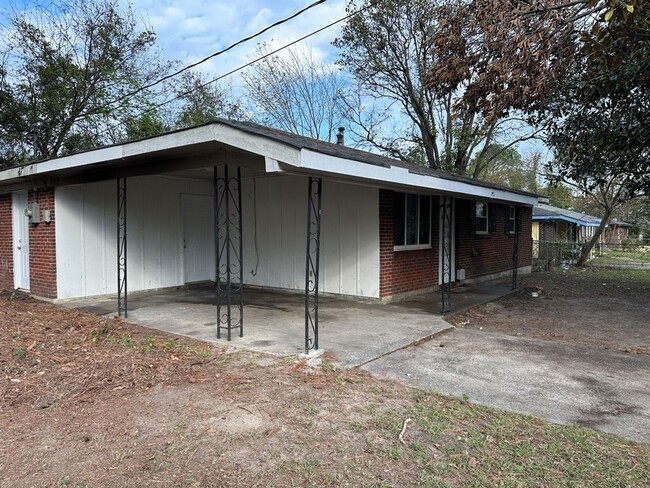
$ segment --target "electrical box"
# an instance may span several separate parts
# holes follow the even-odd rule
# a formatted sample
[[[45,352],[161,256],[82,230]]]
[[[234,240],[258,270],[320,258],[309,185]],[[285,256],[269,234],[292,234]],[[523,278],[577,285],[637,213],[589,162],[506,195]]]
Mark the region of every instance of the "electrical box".
[[[28,204],[25,210],[25,216],[27,216],[30,224],[36,224],[40,223],[40,208],[38,203],[31,203],[33,204]]]

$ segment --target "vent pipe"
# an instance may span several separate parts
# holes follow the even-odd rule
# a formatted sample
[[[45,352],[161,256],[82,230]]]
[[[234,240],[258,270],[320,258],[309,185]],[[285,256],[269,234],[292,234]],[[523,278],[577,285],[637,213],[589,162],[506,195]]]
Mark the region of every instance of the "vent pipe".
[[[338,132],[336,135],[336,144],[340,145],[344,145],[344,133],[345,129],[344,127],[340,127],[338,128]]]

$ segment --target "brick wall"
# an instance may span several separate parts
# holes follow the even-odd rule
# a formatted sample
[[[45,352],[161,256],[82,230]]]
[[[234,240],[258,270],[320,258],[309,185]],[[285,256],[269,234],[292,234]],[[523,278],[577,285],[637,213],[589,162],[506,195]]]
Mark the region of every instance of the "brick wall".
[[[13,265],[13,245],[12,222],[12,198],[11,194],[2,194],[0,197],[0,290],[10,290],[14,288]]]
[[[539,240],[542,241],[553,241],[557,238],[556,225],[556,221],[540,221],[540,225]]]
[[[380,213],[380,297],[387,297],[397,294],[438,285],[438,225],[437,220],[438,210],[437,199],[433,197],[432,220],[431,228],[432,234],[432,248],[423,250],[393,251],[394,227],[394,192],[387,190],[380,189],[379,197]]]
[[[55,230],[54,188],[46,188],[35,191],[30,191],[28,197],[28,203],[38,202],[41,213],[49,208],[51,223],[45,223],[42,219],[40,224],[30,226],[29,232],[30,262],[30,292],[35,295],[51,298],[56,298],[57,294],[56,279],[56,255]]]
[[[513,235],[505,232],[506,223],[505,218],[509,205],[497,204],[491,207],[496,211],[496,232],[487,235],[475,234],[471,223],[473,207],[471,201],[458,199],[456,203],[456,269],[464,268],[466,272],[466,278],[473,278],[505,271],[512,269],[512,263]],[[519,249],[518,266],[529,266],[532,262],[532,208],[521,207],[522,224],[519,235]]]
[[[431,224],[432,236],[432,248],[423,250],[401,251],[393,251],[394,221],[394,192],[387,190],[380,190],[379,198],[380,212],[380,297],[384,298],[401,293],[438,286],[439,224],[439,209],[437,197],[433,196],[432,220]],[[496,212],[496,232],[486,235],[476,235],[472,229],[473,208],[471,200],[457,199],[455,208],[456,250],[456,269],[465,268],[467,279],[512,270],[513,235],[505,233],[505,217],[510,205],[498,204],[492,207]],[[532,208],[521,207],[522,224],[519,235],[519,267],[532,265]]]

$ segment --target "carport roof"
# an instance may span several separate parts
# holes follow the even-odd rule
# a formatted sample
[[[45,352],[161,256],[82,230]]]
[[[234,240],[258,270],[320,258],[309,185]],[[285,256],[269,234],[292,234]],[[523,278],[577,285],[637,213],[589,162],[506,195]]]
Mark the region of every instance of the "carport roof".
[[[565,209],[544,204],[537,204],[533,209],[533,221],[545,221],[560,220],[588,227],[596,227],[600,225],[601,219],[597,217],[590,215]]]
[[[157,159],[188,158],[220,149],[233,149],[247,154],[264,157],[266,173],[304,174],[329,177],[381,187],[464,196],[470,198],[499,200],[534,205],[543,197],[530,193],[470,178],[458,176],[377,154],[281,131],[253,123],[219,119],[203,125],[166,133],[148,138],[99,148],[53,159],[31,163],[0,172],[0,187],[40,178],[76,174],[104,169],[130,167]]]

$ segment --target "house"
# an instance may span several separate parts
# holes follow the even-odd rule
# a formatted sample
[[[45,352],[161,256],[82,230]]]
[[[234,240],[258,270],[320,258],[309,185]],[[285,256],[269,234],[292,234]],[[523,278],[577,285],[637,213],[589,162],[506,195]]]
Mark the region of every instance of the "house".
[[[5,170],[0,175],[0,288],[23,290],[50,299],[116,294],[119,314],[127,314],[129,292],[170,287],[208,280],[217,283],[217,334],[243,333],[243,286],[280,288],[305,292],[306,329],[317,338],[308,338],[309,348],[318,346],[318,292],[386,300],[428,290],[443,289],[443,308],[450,310],[450,287],[464,279],[482,279],[531,271],[531,215],[538,196],[452,175],[337,144],[318,141],[250,123],[220,120],[204,125]]]
[[[603,233],[603,242],[608,245],[619,246],[623,244],[623,242],[629,239],[629,231],[632,226],[632,224],[616,219],[612,219]]]
[[[533,208],[532,223],[532,237],[533,241],[544,241],[548,242],[557,241],[574,243],[587,241],[593,236],[596,229],[600,224],[601,218],[541,203],[537,203]]]

